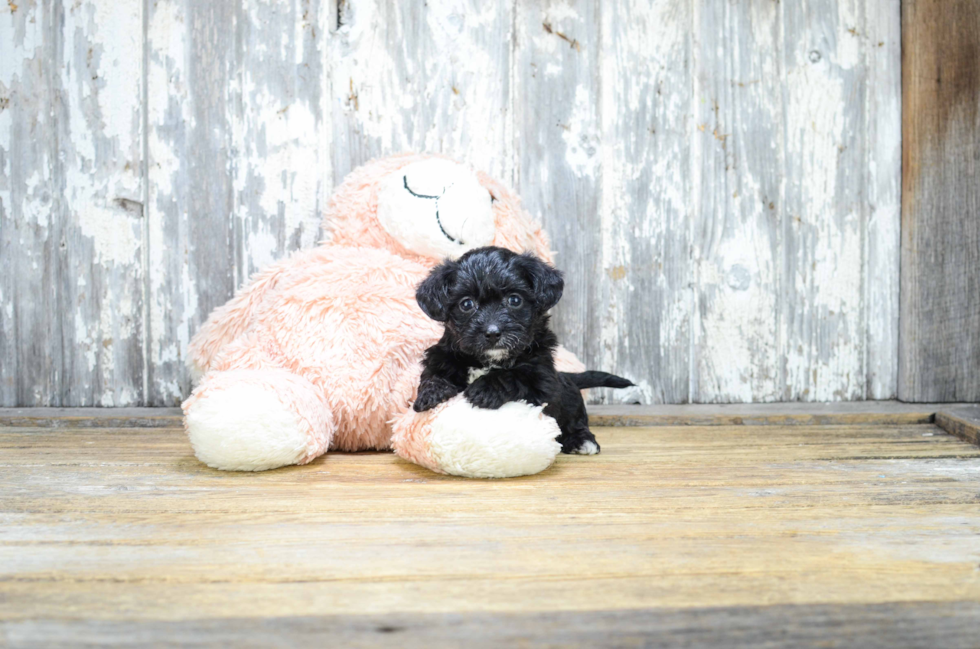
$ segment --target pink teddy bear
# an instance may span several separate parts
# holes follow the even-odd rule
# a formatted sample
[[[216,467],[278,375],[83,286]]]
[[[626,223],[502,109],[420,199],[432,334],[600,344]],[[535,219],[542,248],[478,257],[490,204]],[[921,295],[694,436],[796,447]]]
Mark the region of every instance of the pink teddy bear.
[[[216,469],[254,471],[310,462],[329,450],[349,451],[393,449],[399,456],[437,472],[470,477],[506,477],[536,473],[550,466],[559,451],[557,424],[537,407],[516,401],[494,411],[474,409],[461,395],[423,414],[412,411],[424,350],[440,338],[442,325],[427,318],[415,302],[415,288],[437,262],[489,244],[534,253],[551,262],[546,235],[511,193],[494,180],[463,165],[441,157],[407,154],[373,161],[352,172],[334,194],[323,221],[330,239],[259,271],[228,303],[214,311],[190,343],[189,365],[201,380],[184,404],[185,427],[197,458]],[[581,372],[583,365],[562,348],[555,357],[560,370]]]

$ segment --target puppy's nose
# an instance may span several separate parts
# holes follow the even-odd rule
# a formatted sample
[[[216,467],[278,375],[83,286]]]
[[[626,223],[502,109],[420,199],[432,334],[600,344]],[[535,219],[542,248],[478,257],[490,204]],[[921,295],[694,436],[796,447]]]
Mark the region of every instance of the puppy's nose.
[[[495,343],[500,337],[500,330],[498,326],[494,324],[492,324],[487,327],[485,334],[488,342]]]

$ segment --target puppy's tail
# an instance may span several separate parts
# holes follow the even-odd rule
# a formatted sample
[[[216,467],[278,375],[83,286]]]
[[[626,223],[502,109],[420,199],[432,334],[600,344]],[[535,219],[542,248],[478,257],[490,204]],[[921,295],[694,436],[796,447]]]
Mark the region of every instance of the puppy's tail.
[[[625,388],[635,385],[627,379],[608,373],[599,371],[587,371],[580,373],[562,373],[569,378],[578,389],[585,389],[597,387],[620,388]]]

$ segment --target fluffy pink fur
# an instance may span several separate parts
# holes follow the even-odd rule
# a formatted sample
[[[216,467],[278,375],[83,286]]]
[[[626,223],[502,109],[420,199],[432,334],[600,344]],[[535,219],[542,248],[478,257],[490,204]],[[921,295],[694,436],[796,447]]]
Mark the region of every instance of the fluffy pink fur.
[[[202,399],[246,383],[272,391],[309,430],[308,450],[299,463],[310,461],[330,448],[346,451],[393,448],[405,458],[438,471],[425,445],[428,424],[440,409],[418,415],[408,407],[414,399],[423,351],[439,339],[442,327],[425,316],[414,301],[415,287],[439,260],[412,254],[386,233],[376,219],[378,184],[384,176],[426,156],[405,154],[371,162],[351,173],[334,195],[323,220],[329,238],[314,249],[302,251],[259,272],[228,303],[214,311],[189,345],[191,366],[204,376],[184,406],[185,414]],[[488,176],[479,173],[480,182],[494,196],[495,244],[518,251],[529,250],[550,261],[552,257],[545,234],[509,191]],[[584,367],[564,349],[557,356],[561,368],[578,372]]]

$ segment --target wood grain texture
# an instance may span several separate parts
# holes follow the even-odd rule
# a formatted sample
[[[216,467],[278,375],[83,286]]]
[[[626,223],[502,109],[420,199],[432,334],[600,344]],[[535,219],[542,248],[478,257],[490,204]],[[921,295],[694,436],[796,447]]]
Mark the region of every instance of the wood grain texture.
[[[594,405],[589,407],[589,423],[593,426],[645,426],[678,425],[692,426],[737,425],[766,426],[819,425],[892,425],[933,423],[937,415],[937,404],[905,404],[897,402],[861,402],[810,403],[714,404],[659,405],[648,406],[634,405]]]
[[[329,145],[331,122],[327,61],[329,33],[336,19],[336,8],[326,1],[310,0],[243,0],[239,40],[240,95],[238,113],[234,116],[235,144],[235,200],[236,276],[239,284],[253,273],[293,251],[311,247],[319,238],[321,215],[333,183]]]
[[[692,392],[690,371],[693,312],[690,227],[700,218],[691,199],[695,183],[691,170],[694,122],[690,113],[694,104],[693,69],[690,56],[694,41],[690,27],[696,10],[692,3],[678,0],[652,3],[625,0],[602,4],[602,152],[601,261],[595,275],[600,278],[599,329],[589,336],[599,344],[595,367],[609,367],[633,380],[639,388],[622,391],[607,391],[602,400],[650,403],[673,403],[697,400]]]
[[[285,3],[250,0],[210,3],[163,0],[152,4],[147,30],[148,57],[147,96],[149,131],[148,373],[146,405],[176,405],[189,392],[190,380],[185,363],[188,340],[214,307],[222,305],[254,271],[318,239],[320,214],[332,184],[327,151],[330,118],[326,69],[327,44],[336,9],[328,2],[294,0]]]
[[[668,649],[680,646],[713,649],[748,649],[784,647],[788,649],[822,649],[833,646],[891,649],[941,647],[948,649],[975,649],[976,629],[980,621],[980,602],[904,602],[885,604],[744,606],[734,607],[632,609],[616,611],[567,612],[436,614],[326,615],[252,619],[204,619],[169,621],[126,621],[39,619],[0,623],[0,632],[12,648],[75,647],[81,641],[96,645],[127,646],[262,647],[266,646],[319,647],[326,643],[346,647],[444,648],[518,646],[532,648],[564,647],[590,649],[595,647]]]
[[[805,400],[819,401],[893,397],[896,391],[898,190],[897,183],[899,124],[895,70],[899,50],[898,7],[894,2],[825,2],[803,3],[706,3],[700,12],[697,33],[718,35],[724,45],[704,38],[696,59],[700,215],[694,230],[698,296],[692,365],[697,368],[694,401]]]
[[[354,167],[374,157],[414,148],[458,156],[515,186],[528,208],[546,224],[569,285],[554,319],[561,339],[590,365],[629,376],[639,387],[625,391],[594,391],[593,402],[654,403],[885,399],[896,396],[898,373],[900,67],[899,0],[816,0],[800,3],[687,0],[480,3],[470,0],[389,3],[379,0],[237,0],[226,2],[162,0],[145,5],[88,0],[68,6],[48,1],[0,5],[3,55],[0,82],[0,241],[5,271],[0,281],[0,405],[175,405],[190,391],[185,348],[202,321],[257,269],[317,240],[319,214],[334,186]],[[972,358],[977,328],[963,324],[963,358]]]
[[[190,378],[184,365],[186,348],[191,336],[212,310],[230,298],[240,279],[235,275],[237,246],[234,237],[234,118],[237,113],[232,89],[239,87],[236,40],[240,22],[240,2],[197,2],[185,0],[164,0],[150,4],[147,25],[148,199],[148,346],[148,393],[145,405],[175,405],[189,392]]]
[[[647,610],[670,629],[683,609],[706,610],[713,628],[729,630],[744,609],[753,627],[777,612],[808,621],[834,639],[833,617],[870,630],[902,622],[891,618],[948,611],[951,639],[959,638],[961,615],[973,620],[980,597],[977,496],[980,485],[980,451],[928,424],[895,426],[679,427],[596,429],[604,451],[596,457],[560,457],[556,466],[536,476],[504,481],[465,480],[433,474],[385,453],[329,454],[310,465],[254,474],[217,473],[195,461],[180,429],[1,429],[0,445],[0,628],[7,639],[53,638],[71,629],[88,639],[115,633],[186,633],[200,623],[204,640],[263,622],[293,634],[284,618],[310,617],[312,625],[344,625],[340,632],[367,639],[376,637],[375,619],[416,620],[416,632],[443,627],[449,618],[478,633],[483,620],[533,615],[542,621],[574,611],[614,630],[639,624],[626,611]],[[579,624],[570,639],[588,637]]]
[[[513,4],[472,0],[436,0],[424,3],[360,0],[339,3],[339,25],[334,39],[331,70],[333,123],[334,127],[332,145],[334,182],[338,184],[350,170],[375,157],[405,151],[439,152],[458,157],[508,182],[512,179],[511,125],[509,121],[511,32],[513,25]]]
[[[155,427],[176,428],[182,426],[183,414],[181,408],[155,408],[137,407],[105,409],[101,408],[58,408],[31,407],[27,408],[0,408],[0,427],[67,428],[84,428],[88,427],[105,428],[150,428]]]
[[[870,381],[865,361],[867,349],[880,341],[891,346],[877,353],[896,355],[895,319],[869,321],[865,301],[864,283],[880,275],[885,292],[893,290],[899,268],[893,253],[890,266],[868,270],[865,259],[868,224],[873,216],[869,207],[868,187],[874,185],[878,166],[870,140],[855,140],[853,133],[864,132],[872,118],[897,142],[900,126],[898,112],[866,115],[877,89],[867,84],[868,61],[888,38],[889,52],[897,52],[898,32],[879,34],[878,19],[889,19],[874,10],[886,4],[897,15],[895,3],[858,3],[849,0],[783,4],[781,71],[785,78],[783,160],[786,178],[809,178],[809,182],[786,183],[781,194],[782,288],[785,298],[780,315],[780,336],[785,359],[782,374],[781,398],[818,400],[866,398]],[[891,232],[881,232],[885,242],[897,236],[897,192],[887,208]],[[895,394],[895,380],[892,372],[887,397]],[[895,85],[885,85],[884,92],[898,91]]]
[[[862,248],[863,292],[863,369],[866,399],[895,398],[898,394],[900,287],[900,218],[902,194],[901,165],[902,154],[901,131],[902,126],[901,13],[893,1],[879,0],[864,8],[863,61],[865,78],[861,79],[868,100],[863,108],[862,127],[865,136],[863,165],[868,171],[865,188],[857,194],[865,199],[860,206],[864,219]]]
[[[696,215],[692,227],[694,305],[691,353],[693,401],[778,400],[785,384],[782,363],[790,357],[780,338],[781,311],[793,298],[781,289],[782,259],[786,250],[781,230],[785,209],[779,196],[784,176],[785,152],[781,151],[787,108],[780,56],[784,51],[780,36],[784,11],[794,11],[780,3],[701,3],[694,17],[696,32],[715,36],[699,39],[693,55],[695,88],[693,125]]]
[[[980,1],[911,0],[903,3],[903,197],[902,220],[902,295],[899,394],[904,401],[974,401],[980,399],[980,280],[980,189],[977,179],[980,133]]]
[[[4,405],[69,405],[61,401],[62,343],[62,320],[48,315],[60,312],[59,235],[64,226],[60,209],[62,202],[57,148],[55,106],[56,19],[54,2],[47,1],[20,8],[16,12],[0,7],[0,102],[4,106],[0,113],[0,241],[3,271],[0,275],[0,351],[4,356],[0,368],[0,393]]]
[[[563,344],[590,366],[599,366],[601,352],[596,333],[601,326],[600,287],[606,280],[602,275],[600,254],[602,243],[600,205],[601,165],[599,99],[600,31],[598,6],[593,0],[570,2],[539,1],[516,3],[513,119],[514,125],[513,151],[518,156],[516,186],[527,209],[540,218],[548,231],[558,266],[563,270],[568,288],[554,313],[552,323]]]
[[[1,20],[4,65],[0,87],[6,124],[0,125],[0,158],[3,170],[0,216],[4,271],[2,332],[4,360],[0,365],[0,392],[4,402],[28,405],[127,405],[142,400],[142,147],[141,88],[142,12],[139,3],[120,6],[108,1],[90,0],[63,5],[59,2],[8,4]]]
[[[113,0],[89,0],[63,5],[60,60],[62,94],[59,116],[59,161],[64,175],[62,193],[66,230],[63,234],[63,343],[62,404],[113,406],[143,401],[143,227],[142,12],[142,3],[120,3]]]
[[[861,401],[861,402],[729,404],[592,405],[587,408],[591,426],[726,426],[741,425],[764,426],[814,425],[885,425],[937,423],[940,416],[972,418],[978,406],[974,404],[937,404]],[[95,428],[178,427],[182,425],[182,411],[178,408],[0,408],[0,427],[65,428]],[[954,433],[943,424],[938,424],[949,432]]]
[[[980,405],[969,405],[946,408],[936,413],[935,423],[949,433],[970,443],[980,446]]]

